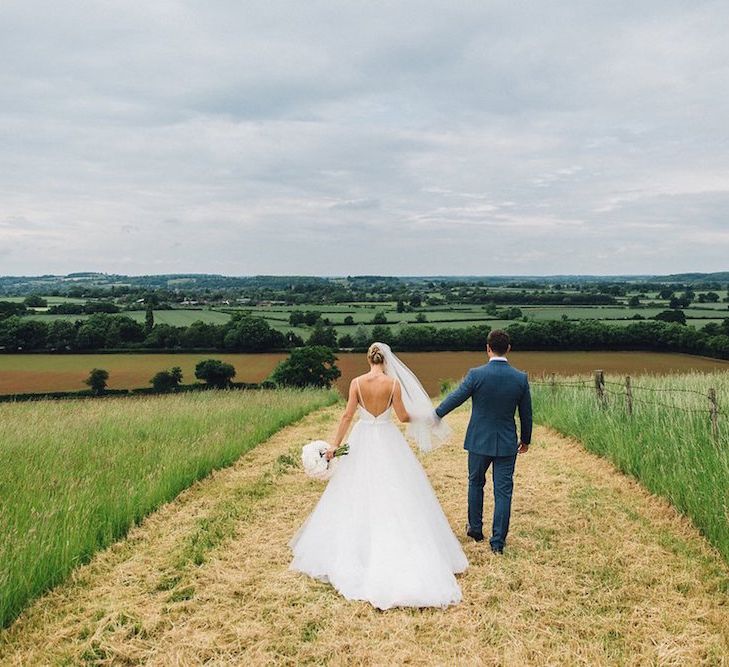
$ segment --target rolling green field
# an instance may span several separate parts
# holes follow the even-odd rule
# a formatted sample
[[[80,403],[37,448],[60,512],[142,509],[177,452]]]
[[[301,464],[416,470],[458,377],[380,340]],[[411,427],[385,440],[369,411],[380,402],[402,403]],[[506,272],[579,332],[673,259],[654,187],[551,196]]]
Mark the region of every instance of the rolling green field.
[[[710,375],[698,374],[658,377],[637,377],[633,383],[634,409],[632,417],[627,413],[625,391],[620,384],[607,384],[608,408],[601,408],[589,380],[584,389],[578,386],[557,387],[554,391],[548,386],[533,386],[535,419],[579,440],[590,450],[607,458],[622,471],[637,478],[650,491],[666,498],[692,521],[729,562],[729,409],[729,372]],[[716,390],[720,408],[718,441],[712,437],[707,394],[710,386]],[[558,381],[571,382],[570,377]],[[671,550],[675,545],[665,544]]]
[[[293,310],[322,312],[322,316],[330,320],[340,334],[354,334],[358,327],[363,326],[369,330],[374,326],[373,319],[376,313],[384,313],[388,325],[396,329],[405,325],[419,326],[418,315],[426,316],[424,324],[437,327],[457,328],[476,325],[487,325],[493,328],[507,326],[517,320],[506,320],[488,314],[484,306],[476,305],[426,306],[411,312],[398,313],[394,302],[379,304],[352,304],[333,306],[308,305],[295,308],[280,306],[259,306],[250,308],[251,312],[266,319],[272,327],[282,331],[292,330],[304,337],[310,333],[310,327],[290,327],[289,316]],[[537,306],[529,305],[519,306],[524,317],[531,321],[544,321],[565,319],[572,320],[596,319],[619,325],[626,325],[634,322],[634,316],[639,315],[646,319],[650,319],[667,308],[667,304],[653,307],[630,308],[626,305],[600,306]],[[718,322],[729,316],[729,310],[726,303],[711,304],[695,304],[684,310],[689,325],[701,327],[710,322]],[[346,316],[351,316],[355,322],[351,325],[343,324]]]
[[[212,310],[175,309],[177,310],[154,310],[155,324],[168,324],[174,326],[188,326],[196,321],[202,321],[206,323],[222,324],[230,320],[230,314]],[[49,314],[39,311],[27,317],[43,321],[52,321],[56,319],[63,319],[71,321],[88,319],[89,315]],[[118,314],[129,317],[140,323],[144,323],[146,315],[145,311],[124,311]]]
[[[213,470],[226,466],[279,429],[311,411],[337,401],[337,392],[284,390],[254,392],[218,391],[156,397],[58,402],[47,401],[0,405],[0,495],[3,499],[0,528],[0,628],[8,624],[30,600],[62,580],[74,567],[122,536],[149,513]]]
[[[608,322],[617,326],[624,326],[633,322],[636,315],[648,320],[669,307],[668,301],[660,299],[656,293],[641,294],[641,306],[629,308],[628,299],[638,294],[630,292],[619,299],[616,305],[592,306],[518,304],[522,315],[515,320],[488,313],[485,304],[438,304],[436,298],[409,312],[397,312],[396,302],[356,302],[332,304],[305,304],[294,307],[273,302],[255,306],[210,304],[199,308],[180,308],[154,311],[155,323],[179,326],[188,326],[196,321],[221,325],[228,321],[232,312],[249,311],[264,318],[275,329],[284,333],[290,331],[305,339],[311,334],[311,326],[290,326],[289,317],[293,311],[318,311],[334,325],[339,335],[354,335],[360,326],[369,331],[375,326],[372,321],[376,313],[383,313],[387,320],[387,325],[397,330],[406,325],[457,328],[478,325],[486,325],[492,328],[507,326],[515,321],[583,320],[592,319]],[[689,325],[699,328],[711,323],[718,323],[729,316],[729,305],[725,300],[729,295],[726,290],[716,290],[721,300],[716,303],[702,303],[695,301],[684,310]],[[87,315],[50,315],[39,309],[28,317],[45,321],[54,319],[83,320]],[[133,310],[120,313],[140,322],[145,322],[145,310]],[[45,297],[51,305],[64,302],[84,303],[84,300],[61,297]],[[493,287],[493,292],[521,294],[524,290],[519,288]],[[352,317],[354,324],[344,324],[345,317]],[[568,295],[579,291],[566,289],[562,291]],[[497,305],[499,312],[510,306]],[[8,297],[13,301],[21,301],[22,297]]]
[[[76,304],[82,304],[86,303],[86,299],[72,297],[54,296],[44,296],[43,298],[46,300],[49,306],[67,303]],[[0,300],[18,303],[23,302],[26,297],[18,296],[1,296]]]

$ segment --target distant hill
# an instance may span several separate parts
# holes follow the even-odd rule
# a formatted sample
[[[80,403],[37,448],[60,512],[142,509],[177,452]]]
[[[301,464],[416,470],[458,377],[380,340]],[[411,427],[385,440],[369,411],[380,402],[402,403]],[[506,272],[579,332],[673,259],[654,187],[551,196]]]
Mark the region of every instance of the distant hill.
[[[722,271],[724,272],[702,273],[691,273],[673,274],[663,277],[663,280],[679,282],[701,283],[708,282],[725,282],[729,281],[729,271]]]
[[[601,290],[620,283],[639,284],[644,290],[659,286],[671,286],[679,289],[683,286],[702,287],[719,290],[729,283],[729,271],[707,273],[684,273],[660,276],[648,274],[601,276],[590,275],[456,276],[380,276],[373,275],[347,276],[293,276],[273,275],[227,276],[218,274],[190,273],[128,276],[120,274],[93,272],[75,272],[64,275],[14,276],[0,276],[0,295],[52,294],[96,297],[128,291],[158,290],[206,292],[214,290],[255,291],[257,298],[273,298],[273,292],[309,293],[324,292],[330,296],[335,291],[358,291],[364,294],[396,294],[400,291],[427,291],[438,285],[491,287],[508,287],[527,290],[566,287],[581,288],[593,286]]]

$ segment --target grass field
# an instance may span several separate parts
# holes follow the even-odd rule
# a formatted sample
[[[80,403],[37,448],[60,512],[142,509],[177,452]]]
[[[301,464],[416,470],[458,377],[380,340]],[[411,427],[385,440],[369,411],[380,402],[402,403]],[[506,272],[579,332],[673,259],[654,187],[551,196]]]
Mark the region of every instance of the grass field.
[[[549,387],[534,387],[535,419],[581,440],[588,449],[607,458],[621,470],[637,478],[650,491],[665,497],[682,512],[686,513],[729,562],[729,372],[710,375],[697,374],[661,377],[641,377],[633,382],[634,409],[632,417],[627,414],[624,389],[618,384],[607,384],[608,408],[600,408],[593,388],[559,387],[554,391]],[[716,389],[721,411],[719,441],[712,439],[707,394],[710,387]]]
[[[291,327],[287,321],[292,310],[317,311],[330,320],[340,335],[353,334],[360,325],[369,330],[373,327],[372,320],[376,312],[384,313],[390,326],[396,329],[408,324],[417,326],[416,317],[420,314],[425,316],[427,325],[438,327],[458,328],[477,325],[487,325],[493,328],[507,326],[515,321],[502,319],[489,315],[484,307],[479,305],[427,306],[410,313],[398,313],[393,302],[380,304],[358,304],[334,306],[303,306],[296,308],[277,306],[252,307],[251,312],[265,318],[273,328],[283,331],[291,330],[306,338],[312,329],[306,327]],[[667,307],[629,308],[625,305],[603,306],[525,306],[519,306],[524,316],[533,321],[561,320],[564,316],[569,320],[595,319],[619,325],[632,324],[635,314],[649,320]],[[726,303],[713,304],[696,304],[685,310],[688,324],[701,328],[710,321],[718,322],[729,316],[729,310]],[[348,315],[353,318],[354,324],[346,326],[343,322]]]
[[[44,296],[43,298],[46,300],[49,306],[66,303],[79,304],[84,304],[88,300],[79,298],[58,296]],[[0,296],[0,300],[18,303],[23,302],[26,297],[22,296]]]
[[[194,322],[201,321],[211,324],[223,324],[230,320],[230,314],[212,310],[176,309],[178,310],[162,310],[154,311],[155,324],[166,324],[174,326],[188,326]],[[46,314],[41,310],[27,317],[43,321],[51,321],[55,319],[63,319],[71,321],[88,319],[89,315]],[[124,315],[141,323],[145,323],[146,311],[123,311],[118,315]]]
[[[406,325],[418,325],[416,319],[419,314],[424,315],[429,326],[455,328],[478,325],[488,325],[493,328],[507,326],[515,321],[501,319],[488,314],[482,305],[425,306],[415,311],[398,313],[394,302],[379,303],[352,303],[333,305],[309,304],[295,307],[287,306],[256,306],[241,308],[267,320],[270,326],[282,332],[292,331],[306,339],[311,333],[311,327],[289,325],[289,317],[292,311],[317,311],[332,322],[339,335],[354,334],[358,327],[363,326],[368,330],[373,327],[372,320],[376,313],[384,312],[390,326],[396,329]],[[631,323],[636,314],[648,320],[667,308],[667,304],[653,307],[630,308],[623,303],[617,305],[603,306],[550,306],[528,305],[519,306],[524,316],[533,321],[596,319],[622,326]],[[225,324],[230,318],[230,313],[236,309],[225,308],[220,310],[207,308],[197,309],[154,310],[155,322],[177,326],[188,326],[196,321],[215,324]],[[701,327],[710,322],[718,322],[729,316],[729,310],[726,303],[721,302],[714,304],[703,304],[695,303],[685,310],[688,324]],[[80,320],[86,319],[88,315],[49,315],[40,309],[29,317],[47,321],[55,319]],[[144,310],[121,312],[139,322],[144,322],[146,314]],[[46,297],[51,305],[64,302],[83,302],[82,300],[59,297]],[[351,315],[354,325],[344,325],[344,318]],[[20,296],[8,300],[21,301]]]
[[[0,355],[0,394],[53,391],[73,391],[87,388],[83,382],[92,368],[103,368],[110,372],[109,386],[116,389],[149,386],[149,380],[158,371],[177,366],[182,367],[185,383],[195,382],[194,367],[199,361],[210,358],[220,359],[233,364],[237,372],[235,380],[245,382],[259,382],[266,378],[278,362],[286,357],[286,353],[256,354],[185,353],[181,354],[154,354],[26,355]]]
[[[0,495],[3,499],[0,526],[0,628],[10,622],[30,599],[64,579],[72,569],[125,534],[132,525],[211,471],[231,464],[241,455],[282,427],[310,411],[338,400],[335,392],[289,390],[273,392],[207,392],[161,397],[96,401],[42,402],[0,405]],[[191,543],[191,559],[197,546]]]
[[[287,356],[283,353],[249,354],[186,353],[178,354],[0,355],[0,394],[52,391],[84,390],[83,380],[94,366],[110,371],[109,387],[114,388],[129,388],[149,386],[149,380],[155,372],[175,366],[182,367],[185,383],[194,382],[194,366],[201,359],[216,358],[233,364],[237,371],[236,380],[246,382],[258,382],[266,378],[278,362]],[[515,352],[510,355],[511,363],[535,376],[558,374],[589,374],[596,369],[619,375],[646,373],[664,374],[680,372],[729,370],[729,362],[690,355],[644,352]],[[417,374],[430,394],[436,396],[444,379],[459,380],[470,367],[485,364],[486,354],[478,352],[414,352],[400,355]],[[361,353],[339,353],[337,364],[343,373],[336,386],[345,393],[353,377],[367,370],[365,355]]]
[[[518,459],[510,536],[504,556],[493,557],[486,543],[475,543],[464,535],[467,484],[466,455],[461,446],[469,414],[465,406],[447,417],[455,432],[453,442],[420,458],[446,515],[469,560],[468,570],[458,577],[464,601],[447,609],[393,609],[382,613],[365,602],[346,601],[332,587],[288,570],[292,554],[287,544],[320,498],[324,484],[307,478],[296,464],[301,443],[333,432],[342,409],[334,405],[282,430],[228,467],[194,485],[131,531],[128,538],[103,551],[60,586],[32,604],[10,628],[0,632],[0,654],[7,665],[286,665],[490,665],[544,667],[556,665],[602,667],[628,665],[725,667],[729,648],[729,567],[683,516],[575,441],[538,426],[530,452]],[[199,545],[195,563],[189,557],[190,544]],[[485,511],[489,517],[493,508],[489,487]]]

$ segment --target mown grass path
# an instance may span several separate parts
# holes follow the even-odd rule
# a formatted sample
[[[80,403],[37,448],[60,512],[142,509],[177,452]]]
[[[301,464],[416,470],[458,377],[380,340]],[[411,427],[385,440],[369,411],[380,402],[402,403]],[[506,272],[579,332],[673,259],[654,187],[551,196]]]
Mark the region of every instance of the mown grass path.
[[[124,540],[99,555],[64,584],[33,604],[12,627],[0,634],[0,665],[74,664],[325,664],[646,665],[729,665],[729,567],[672,508],[575,443],[543,428],[536,429],[535,446],[518,463],[512,530],[506,556],[494,557],[486,546],[462,539],[471,567],[460,579],[465,601],[447,610],[393,610],[380,613],[366,604],[343,600],[329,587],[288,571],[288,540],[313,507],[323,488],[292,465],[303,442],[330,433],[339,412],[336,406],[310,415],[242,457],[238,463],[198,483],[147,519]],[[462,538],[465,510],[465,454],[456,442],[422,459],[451,524]],[[462,409],[449,419],[460,440],[469,414]]]

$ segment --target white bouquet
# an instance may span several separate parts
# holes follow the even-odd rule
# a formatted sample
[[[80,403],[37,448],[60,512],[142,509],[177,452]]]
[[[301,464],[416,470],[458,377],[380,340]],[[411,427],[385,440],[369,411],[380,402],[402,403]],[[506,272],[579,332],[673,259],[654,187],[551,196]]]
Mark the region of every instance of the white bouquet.
[[[316,440],[305,445],[302,449],[302,463],[306,474],[313,478],[321,480],[328,480],[333,474],[336,467],[336,457],[342,456],[348,454],[350,447],[346,444],[341,446],[335,450],[334,457],[331,461],[327,461],[326,453],[330,446],[327,442],[320,440]]]

